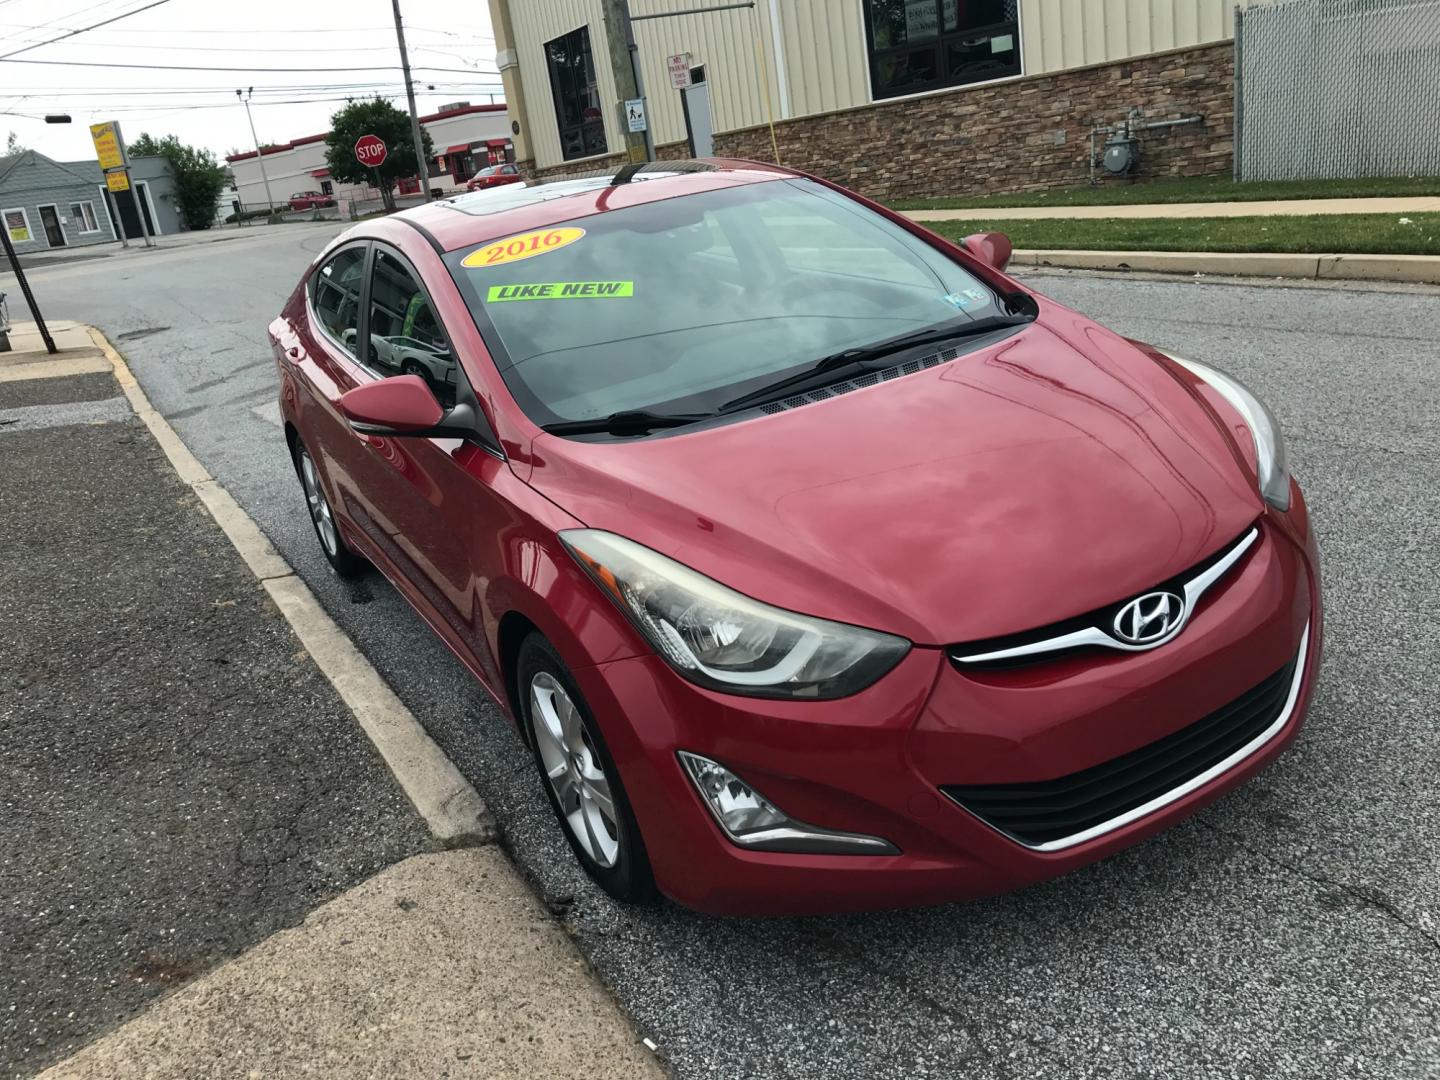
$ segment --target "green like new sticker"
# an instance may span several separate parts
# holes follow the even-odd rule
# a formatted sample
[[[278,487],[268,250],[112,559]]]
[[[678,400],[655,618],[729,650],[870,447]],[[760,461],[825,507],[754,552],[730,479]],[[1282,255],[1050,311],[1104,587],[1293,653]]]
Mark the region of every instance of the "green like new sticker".
[[[486,300],[491,303],[520,300],[633,297],[633,281],[611,281],[607,282],[563,282],[490,286]]]

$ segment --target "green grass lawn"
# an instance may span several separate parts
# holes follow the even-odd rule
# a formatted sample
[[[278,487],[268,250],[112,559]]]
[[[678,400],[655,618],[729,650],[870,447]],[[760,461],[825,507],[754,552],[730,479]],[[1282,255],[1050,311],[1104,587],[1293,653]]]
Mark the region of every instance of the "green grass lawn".
[[[1408,215],[1335,215],[1176,219],[1081,219],[958,221],[926,222],[925,226],[954,240],[975,232],[996,231],[1007,233],[1017,249],[1144,250],[1215,252],[1348,253],[1440,255],[1440,212]]]
[[[1440,196],[1440,177],[1401,177],[1236,183],[1227,177],[1205,177],[1162,180],[1124,186],[1081,187],[1005,194],[891,202],[893,208],[907,210],[1006,207],[1106,205],[1157,203],[1403,196]]]

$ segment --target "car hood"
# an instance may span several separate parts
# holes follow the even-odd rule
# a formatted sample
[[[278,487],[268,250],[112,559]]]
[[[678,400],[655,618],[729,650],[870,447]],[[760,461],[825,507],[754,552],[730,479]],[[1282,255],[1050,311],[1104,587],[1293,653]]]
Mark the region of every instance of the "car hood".
[[[785,608],[903,635],[919,644],[947,644],[1010,634],[1078,615],[1143,591],[1199,562],[1239,535],[1262,511],[1261,499],[1230,438],[1200,399],[1143,350],[1075,313],[1047,303],[1041,320],[999,343],[911,375],[753,419],[645,440],[587,443],[547,435],[536,440],[530,484],[590,527],[625,535],[757,599]]]

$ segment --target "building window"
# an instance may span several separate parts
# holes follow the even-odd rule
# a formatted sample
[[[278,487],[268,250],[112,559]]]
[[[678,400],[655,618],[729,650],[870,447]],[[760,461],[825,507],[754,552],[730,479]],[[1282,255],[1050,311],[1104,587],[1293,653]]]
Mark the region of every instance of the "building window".
[[[1021,74],[1020,39],[1016,0],[864,0],[873,99],[877,100],[996,79]]]
[[[334,192],[332,180],[322,180],[320,186],[322,194],[329,196],[333,196]]]
[[[13,243],[23,243],[33,240],[27,211],[23,208],[13,208],[0,211],[10,238]]]
[[[98,232],[99,228],[93,204],[89,201],[70,203],[70,212],[72,218],[76,223],[81,234]]]
[[[546,43],[544,47],[548,66],[563,158],[567,160],[606,153],[607,145],[588,28],[583,27]]]

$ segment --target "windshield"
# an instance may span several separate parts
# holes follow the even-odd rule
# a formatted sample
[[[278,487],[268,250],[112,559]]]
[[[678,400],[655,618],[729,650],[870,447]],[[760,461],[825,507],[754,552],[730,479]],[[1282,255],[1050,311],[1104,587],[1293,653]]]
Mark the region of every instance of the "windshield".
[[[497,171],[497,166],[488,166],[480,169],[475,175],[481,176],[494,175]]]
[[[450,253],[446,259],[513,394],[537,424],[589,419],[632,410],[672,413],[711,412],[724,403],[831,354],[964,318],[982,319],[1005,311],[994,292],[943,253],[858,203],[807,180],[777,180],[674,198],[591,216]]]

